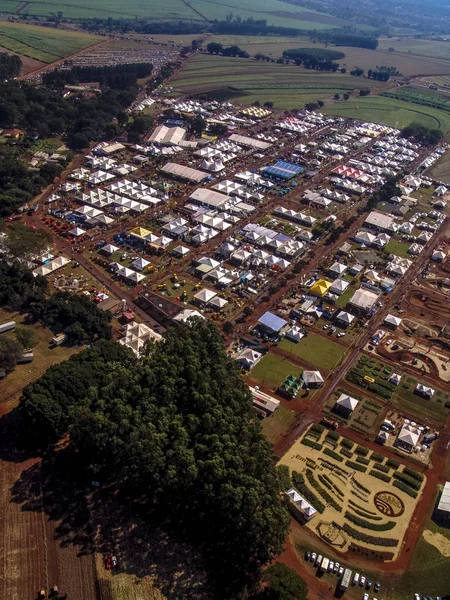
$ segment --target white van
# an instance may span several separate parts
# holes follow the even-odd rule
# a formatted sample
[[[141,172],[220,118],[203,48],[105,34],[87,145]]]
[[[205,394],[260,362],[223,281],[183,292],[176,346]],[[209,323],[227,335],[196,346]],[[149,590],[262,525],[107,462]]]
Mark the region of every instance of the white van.
[[[356,572],[355,572],[352,583],[352,585],[356,586],[359,580],[360,576],[360,574]]]

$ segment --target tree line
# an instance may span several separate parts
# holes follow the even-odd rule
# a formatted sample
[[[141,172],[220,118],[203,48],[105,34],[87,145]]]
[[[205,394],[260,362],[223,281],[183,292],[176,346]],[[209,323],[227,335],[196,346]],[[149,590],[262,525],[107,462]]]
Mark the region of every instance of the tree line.
[[[321,42],[334,44],[338,46],[348,46],[365,48],[375,50],[378,46],[378,41],[377,37],[357,32],[348,31],[344,29],[345,30],[327,30],[316,32],[314,38]]]
[[[223,47],[222,43],[211,42],[208,43],[206,48],[209,53],[218,55],[236,57],[245,58],[249,58],[250,55],[245,51],[240,48],[236,45],[233,45],[229,47]]]
[[[24,389],[21,405],[29,421],[29,431],[39,431],[40,442],[51,443],[68,434],[81,468],[87,468],[100,481],[138,501],[148,520],[178,532],[183,538],[201,549],[209,571],[217,585],[215,598],[231,598],[246,586],[258,583],[262,567],[278,555],[288,530],[289,516],[275,469],[272,447],[263,435],[252,406],[251,394],[234,363],[227,355],[220,334],[211,323],[199,319],[168,331],[164,342],[149,347],[147,356],[137,360],[128,349],[103,341],[49,369],[45,375]],[[260,598],[296,598],[297,596],[264,595]]]
[[[441,140],[443,136],[442,132],[438,129],[434,129],[426,127],[419,123],[413,122],[401,130],[401,137],[408,139],[412,139],[427,145],[432,145],[437,144]]]
[[[0,54],[0,80],[3,80],[18,76],[20,72],[22,66],[22,62],[19,56],[15,55],[11,55],[2,51]]]
[[[137,86],[137,80],[151,75],[154,66],[150,63],[135,63],[109,66],[75,66],[68,70],[60,70],[56,69],[43,75],[43,83],[48,86],[62,87],[67,84],[74,85],[81,83],[94,82],[98,82],[101,87],[107,86],[118,89],[125,89],[132,86]]]

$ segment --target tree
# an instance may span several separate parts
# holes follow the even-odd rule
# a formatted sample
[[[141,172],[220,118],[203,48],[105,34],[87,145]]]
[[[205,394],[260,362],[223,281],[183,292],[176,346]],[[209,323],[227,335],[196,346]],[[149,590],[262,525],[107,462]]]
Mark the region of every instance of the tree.
[[[6,337],[2,336],[0,339],[0,370],[4,370],[7,372],[13,371],[18,361],[21,357],[23,353],[23,346],[17,341],[13,339]]]
[[[269,585],[257,596],[262,600],[307,600],[308,588],[303,579],[292,569],[281,563],[275,563],[266,570],[263,577]]]
[[[2,240],[2,244],[7,253],[12,260],[31,260],[32,257],[43,253],[50,243],[50,239],[47,233],[42,230],[33,230],[26,226],[20,223],[16,223],[9,229],[6,238]]]
[[[360,77],[364,75],[364,69],[360,68],[361,67],[356,67],[356,68],[351,71],[350,70],[350,75],[358,77]]]
[[[211,42],[207,44],[206,48],[209,53],[214,54],[220,54],[223,50],[223,45],[219,43]]]
[[[363,97],[371,94],[370,89],[362,89],[359,91],[359,95]]]
[[[155,345],[149,355],[134,362],[132,368],[119,362],[99,370],[101,378],[94,383],[90,373],[86,382],[78,369],[71,362],[72,376],[62,378],[61,365],[51,369],[52,382],[35,382],[25,390],[22,405],[26,413],[43,424],[39,432],[50,431],[56,427],[59,437],[68,432],[80,464],[97,474],[114,489],[121,488],[129,499],[136,498],[148,519],[155,519],[177,529],[188,540],[202,548],[205,561],[217,583],[215,598],[229,598],[237,592],[280,552],[289,526],[289,512],[282,498],[271,446],[264,437],[253,409],[251,393],[234,362],[227,356],[221,336],[213,324],[200,318],[167,331],[165,342]],[[72,390],[80,378],[82,390]]]
[[[317,105],[320,109],[321,108],[324,106],[324,102],[320,100],[317,101]]]
[[[21,345],[25,349],[29,349],[33,348],[36,344],[37,340],[36,335],[32,328],[23,326],[24,327],[16,327],[14,331],[17,340]]]
[[[196,116],[189,120],[189,127],[191,131],[197,135],[201,135],[201,134],[206,128],[206,124],[207,126],[205,119],[200,115],[196,115]]]
[[[154,121],[152,117],[148,116],[138,116],[134,120],[130,125],[128,130],[136,132],[139,134],[144,134],[152,128]]]
[[[334,100],[339,100],[340,98],[340,94],[336,93],[333,97]]]
[[[232,333],[234,329],[233,323],[229,322],[231,321],[226,321],[223,325],[223,329],[224,333],[228,335]]]
[[[318,103],[314,102],[310,102],[305,104],[305,109],[309,111],[312,111],[317,109],[318,107]]]
[[[273,102],[269,101],[267,101],[264,103],[264,107],[268,108],[269,109],[273,108]]]
[[[350,96],[350,94],[348,93],[344,93],[343,95],[343,99],[346,100],[348,100]]]

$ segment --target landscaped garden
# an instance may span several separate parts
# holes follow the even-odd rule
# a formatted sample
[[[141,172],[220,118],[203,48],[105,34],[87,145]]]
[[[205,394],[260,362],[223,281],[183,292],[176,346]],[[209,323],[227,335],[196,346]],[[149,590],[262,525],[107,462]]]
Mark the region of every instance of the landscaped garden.
[[[306,525],[319,537],[338,551],[348,551],[386,561],[395,559],[401,547],[401,543],[426,478],[421,472],[404,466],[397,460],[359,445],[335,431],[326,429],[322,424],[313,424],[282,459],[280,463],[285,487],[291,482],[293,486],[318,512]]]

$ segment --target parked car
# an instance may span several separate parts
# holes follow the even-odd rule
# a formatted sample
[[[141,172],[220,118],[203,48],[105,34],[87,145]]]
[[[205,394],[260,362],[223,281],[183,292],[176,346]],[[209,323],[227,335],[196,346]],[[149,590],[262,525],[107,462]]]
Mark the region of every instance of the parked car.
[[[365,575],[364,577],[363,575],[360,579],[359,585],[362,586],[364,586],[366,581]]]
[[[365,593],[363,596],[363,600],[369,600],[369,594]]]
[[[317,566],[321,564],[323,559],[323,556],[319,554],[315,562],[316,567]]]
[[[372,585],[372,581],[371,580],[367,580],[366,585],[366,589],[368,590],[370,589]]]
[[[419,594],[417,593],[415,593],[414,596],[414,600],[421,600],[421,598]]]
[[[305,556],[305,560],[308,561],[309,561],[311,557],[311,553],[308,549],[308,551],[306,551]]]
[[[386,346],[389,346],[392,342],[394,340],[390,339],[386,341]]]
[[[323,330],[327,330],[330,326],[331,325],[327,324],[323,326]]]
[[[340,563],[338,562],[336,562],[334,566],[334,572],[337,573],[339,571],[340,567]]]
[[[338,338],[345,336],[345,332],[339,332],[337,335]]]
[[[376,581],[374,587],[374,591],[377,592],[380,590],[380,582],[378,581]]]
[[[332,561],[330,561],[328,567],[328,572],[332,572],[334,568],[334,562]]]
[[[317,556],[317,555],[314,551],[311,555],[311,559],[310,557],[311,562],[314,562],[316,560]]]
[[[343,575],[344,571],[344,567],[342,566],[340,566],[338,571],[338,575],[341,576]]]

